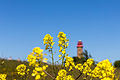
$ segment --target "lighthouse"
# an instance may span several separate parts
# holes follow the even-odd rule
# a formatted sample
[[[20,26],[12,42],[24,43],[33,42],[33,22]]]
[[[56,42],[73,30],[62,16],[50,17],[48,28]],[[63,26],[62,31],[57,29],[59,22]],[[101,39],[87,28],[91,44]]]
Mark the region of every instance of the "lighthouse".
[[[81,40],[80,39],[77,43],[77,47],[76,45],[77,49],[77,56],[75,57],[73,57],[75,64],[79,64],[79,63],[83,64],[85,61],[86,63],[86,61],[83,54],[83,44]]]
[[[77,57],[81,59],[83,57],[83,53],[82,55],[83,51],[83,44],[81,40],[79,40],[77,44]]]

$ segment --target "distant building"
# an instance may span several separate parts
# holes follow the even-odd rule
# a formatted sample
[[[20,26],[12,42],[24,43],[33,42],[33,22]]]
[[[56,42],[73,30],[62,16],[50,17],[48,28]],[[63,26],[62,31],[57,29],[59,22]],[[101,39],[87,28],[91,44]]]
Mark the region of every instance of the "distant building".
[[[12,57],[9,57],[8,60],[12,60]]]
[[[83,44],[81,40],[79,40],[77,44],[77,56],[75,56],[73,57],[75,64],[82,63],[82,65],[85,61],[85,59],[83,53]]]
[[[77,46],[77,57],[81,59],[83,56],[83,44],[81,40],[79,40]]]
[[[17,60],[19,63],[21,61],[19,57]]]

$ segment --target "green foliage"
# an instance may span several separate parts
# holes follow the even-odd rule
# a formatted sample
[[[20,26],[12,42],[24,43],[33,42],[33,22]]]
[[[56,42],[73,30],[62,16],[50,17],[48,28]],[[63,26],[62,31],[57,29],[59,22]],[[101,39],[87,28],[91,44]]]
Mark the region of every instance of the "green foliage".
[[[81,58],[81,59],[77,57],[73,57],[75,64],[81,63],[82,64],[88,60],[86,59],[92,58],[91,54],[90,53],[89,55],[87,50],[84,50],[83,53],[82,53],[84,57]]]
[[[2,73],[7,74],[7,80],[13,80],[14,79],[21,80],[21,78],[21,76],[17,75],[16,71],[16,67],[21,64],[25,64],[26,66],[30,68],[28,65],[28,62],[24,61],[10,60],[4,59],[0,59],[0,73],[2,74],[4,74]],[[29,79],[34,80],[33,76],[32,78],[31,76],[32,75],[29,75]],[[24,78],[22,78],[24,80],[26,79]],[[31,70],[32,70],[32,69],[31,68]]]
[[[85,59],[84,57],[80,59],[81,58],[75,57],[73,57],[75,64],[81,63],[82,64],[87,61]]]
[[[87,61],[87,59],[92,58],[91,53],[90,55],[86,49],[85,49],[82,54],[83,54],[85,61]]]
[[[117,67],[119,67],[120,69],[120,60],[118,60],[114,62],[114,66]]]
[[[32,69],[33,71],[32,67],[31,67],[28,66],[28,62],[24,61],[11,60],[1,59],[0,60],[0,73],[3,73],[1,74],[6,73],[7,75],[7,80],[12,80],[16,79],[17,80],[34,80],[34,77],[30,76],[32,75],[30,74],[28,75],[29,78],[28,79],[24,78],[26,77],[22,78],[18,75],[16,73],[16,67],[20,64],[25,64],[29,69],[30,67],[30,72],[31,74],[32,73]],[[57,76],[58,71],[63,68],[62,67],[61,65],[56,65],[48,64],[49,66],[46,71],[54,77]],[[74,78],[78,77],[80,73],[78,70],[74,69],[67,74],[74,76]],[[120,71],[120,68],[117,68],[116,73],[115,71],[116,75],[119,75]],[[46,76],[45,80],[53,80],[51,77],[47,76]],[[77,80],[84,80],[82,79],[86,76],[83,75]],[[87,80],[90,80],[90,77],[87,77]],[[76,60],[78,59],[77,57]],[[93,68],[95,67],[94,65]],[[53,67],[54,65],[54,69]],[[96,80],[98,80],[97,78]],[[83,60],[84,62],[84,59]]]

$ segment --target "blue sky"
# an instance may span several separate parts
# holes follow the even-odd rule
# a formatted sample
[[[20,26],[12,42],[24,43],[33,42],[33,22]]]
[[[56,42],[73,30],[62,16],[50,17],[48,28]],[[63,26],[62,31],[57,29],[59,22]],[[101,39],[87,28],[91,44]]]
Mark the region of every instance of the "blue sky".
[[[70,41],[69,46],[67,50],[69,54],[70,57],[76,56],[77,52],[77,47],[76,49],[77,42],[78,40],[82,40],[84,45],[84,49],[87,49],[88,51],[93,57],[96,61],[100,61],[105,59],[109,59],[112,63],[116,60],[120,60],[120,29],[120,4],[119,6],[120,1],[118,0],[65,0],[10,0],[0,0],[0,57],[3,57],[7,58],[11,56],[14,59],[21,58],[19,59],[25,60],[25,59],[30,52],[32,52],[33,47],[39,47],[45,50],[45,46],[43,44],[43,39],[46,34],[49,34],[54,37],[55,44],[54,47],[54,51],[59,49],[57,41],[58,41],[57,36],[60,31],[63,31],[67,36]],[[55,56],[56,61],[57,60],[57,56],[59,53],[57,52]],[[47,53],[47,50],[43,52]],[[47,57],[50,59],[48,56]]]

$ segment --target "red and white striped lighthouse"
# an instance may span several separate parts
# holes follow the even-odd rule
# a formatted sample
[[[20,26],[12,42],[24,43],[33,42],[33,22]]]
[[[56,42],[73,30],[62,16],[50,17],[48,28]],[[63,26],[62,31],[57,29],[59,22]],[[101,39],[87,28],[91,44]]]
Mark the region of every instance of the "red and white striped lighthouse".
[[[82,52],[83,54],[83,44],[81,40],[79,40],[77,44],[77,56],[78,58],[82,58],[83,56]]]

